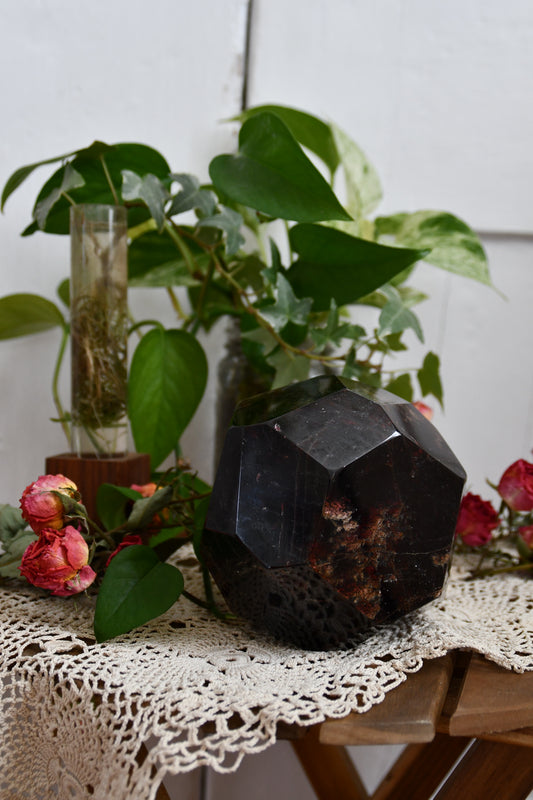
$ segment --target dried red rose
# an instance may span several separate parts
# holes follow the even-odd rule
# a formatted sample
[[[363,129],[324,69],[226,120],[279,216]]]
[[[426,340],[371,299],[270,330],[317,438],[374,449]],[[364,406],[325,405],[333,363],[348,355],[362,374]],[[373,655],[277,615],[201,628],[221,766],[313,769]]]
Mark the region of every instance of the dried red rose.
[[[503,474],[498,485],[498,492],[505,502],[515,511],[529,511],[533,510],[533,464],[521,459],[515,462],[508,467]]]
[[[493,531],[500,523],[499,516],[491,503],[472,493],[466,493],[461,502],[456,529],[456,535],[460,536],[465,545],[476,547],[486,544],[490,541]]]

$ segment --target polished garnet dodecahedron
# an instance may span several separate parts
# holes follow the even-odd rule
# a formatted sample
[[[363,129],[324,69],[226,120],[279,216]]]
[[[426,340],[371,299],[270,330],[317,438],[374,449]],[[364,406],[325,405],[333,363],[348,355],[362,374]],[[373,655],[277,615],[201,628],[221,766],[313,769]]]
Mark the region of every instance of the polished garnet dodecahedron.
[[[255,628],[310,650],[344,646],[370,626],[392,620],[429,602],[441,593],[447,572],[465,473],[436,428],[412,405],[390,393],[336,376],[321,376],[249,399],[238,406],[226,437],[208,510],[203,545],[207,564],[232,611],[249,620]]]

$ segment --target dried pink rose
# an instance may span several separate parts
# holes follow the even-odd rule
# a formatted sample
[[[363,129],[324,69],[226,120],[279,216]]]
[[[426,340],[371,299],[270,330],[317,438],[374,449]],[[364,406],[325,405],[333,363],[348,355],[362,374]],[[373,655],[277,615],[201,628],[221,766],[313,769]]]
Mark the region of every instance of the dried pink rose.
[[[78,488],[74,482],[62,475],[45,475],[40,477],[26,488],[23,493],[20,502],[23,517],[37,534],[44,529],[61,529],[64,524],[64,511],[61,497],[56,492],[72,498],[79,498]]]
[[[461,502],[456,529],[456,533],[467,546],[477,547],[486,544],[490,541],[493,531],[500,523],[499,517],[491,503],[472,493],[466,493]]]
[[[34,585],[51,591],[53,595],[68,596],[79,593],[91,585],[97,575],[87,563],[89,553],[87,544],[79,532],[72,525],[60,530],[46,528],[40,532],[39,539],[28,546],[22,557],[20,572]]]
[[[516,511],[529,511],[533,510],[533,464],[522,459],[515,462],[508,467],[503,474],[498,485],[498,492],[510,508]]]

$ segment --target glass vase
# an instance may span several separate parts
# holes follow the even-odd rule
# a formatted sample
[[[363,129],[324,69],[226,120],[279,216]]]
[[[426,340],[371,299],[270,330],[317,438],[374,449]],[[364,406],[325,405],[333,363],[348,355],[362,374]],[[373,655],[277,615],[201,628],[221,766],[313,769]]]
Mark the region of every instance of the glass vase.
[[[125,207],[94,204],[72,206],[70,211],[71,263],[70,301],[71,305],[71,417],[71,452],[78,456],[103,458],[121,456],[128,451],[128,425],[126,408],[127,392],[127,337],[128,321],[127,298],[127,213]]]

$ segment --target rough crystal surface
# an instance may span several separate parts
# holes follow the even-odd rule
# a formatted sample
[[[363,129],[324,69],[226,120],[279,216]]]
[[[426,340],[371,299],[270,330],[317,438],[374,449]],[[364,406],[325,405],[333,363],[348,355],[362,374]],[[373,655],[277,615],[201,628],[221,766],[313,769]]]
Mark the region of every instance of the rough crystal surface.
[[[342,647],[368,627],[394,619],[425,604],[440,594],[446,577],[465,472],[437,430],[412,405],[387,392],[336,376],[322,376],[247,400],[237,408],[223,448],[207,516],[203,547],[209,568],[231,608],[258,628],[304,648]]]

